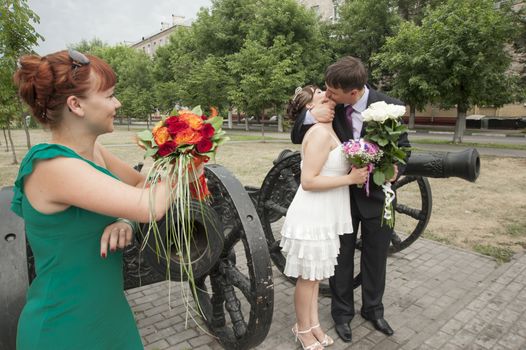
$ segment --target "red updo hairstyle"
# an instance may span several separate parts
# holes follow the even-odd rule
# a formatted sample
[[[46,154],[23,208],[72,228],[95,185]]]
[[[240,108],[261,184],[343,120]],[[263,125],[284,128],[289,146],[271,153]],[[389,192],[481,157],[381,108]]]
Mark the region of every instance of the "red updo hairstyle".
[[[32,111],[32,115],[44,126],[52,127],[60,122],[63,109],[69,96],[86,97],[90,91],[98,92],[107,90],[116,84],[116,76],[109,64],[94,55],[85,55],[91,60],[89,64],[79,66],[75,68],[68,52],[64,50],[41,57],[36,55],[30,55],[22,56],[19,60],[19,67],[14,75],[14,81],[19,91],[21,98],[28,104]]]

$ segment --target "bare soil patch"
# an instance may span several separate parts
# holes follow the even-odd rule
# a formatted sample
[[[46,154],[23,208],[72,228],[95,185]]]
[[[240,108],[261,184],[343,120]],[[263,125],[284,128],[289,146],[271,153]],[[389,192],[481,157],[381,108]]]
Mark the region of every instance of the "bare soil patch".
[[[481,175],[474,184],[458,178],[442,179],[429,179],[431,185],[433,200],[433,206],[431,218],[423,237],[493,256],[502,261],[507,261],[514,253],[526,250],[526,159],[498,157],[481,157]],[[227,168],[245,185],[259,187],[273,165],[273,161],[283,149],[299,150],[299,146],[288,143],[239,141],[227,143],[219,150],[215,162]],[[115,132],[101,137],[100,142],[131,165],[141,162],[145,162],[145,172],[152,162],[142,158],[142,150],[135,145],[134,134],[138,129],[130,131],[119,129]],[[2,136],[0,147],[0,186],[9,186],[13,184],[19,167],[12,164],[11,152],[5,152],[5,143]],[[398,193],[399,202],[415,207],[420,207],[420,193],[416,185],[409,185]],[[27,151],[24,132],[16,129],[13,134],[19,162]],[[414,222],[404,216],[397,216],[396,229],[401,232],[410,232],[415,226]],[[39,130],[31,130],[32,144],[49,141],[49,133]]]

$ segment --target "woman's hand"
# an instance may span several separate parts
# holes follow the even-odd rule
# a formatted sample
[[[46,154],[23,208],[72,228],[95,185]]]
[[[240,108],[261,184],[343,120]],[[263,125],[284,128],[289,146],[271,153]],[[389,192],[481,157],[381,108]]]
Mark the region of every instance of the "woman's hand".
[[[358,168],[353,167],[351,171],[348,175],[349,179],[349,185],[359,184],[363,184],[367,181],[368,175],[368,167]]]
[[[122,221],[116,221],[105,228],[101,238],[100,254],[102,258],[106,258],[108,254],[108,245],[111,252],[115,252],[117,248],[122,249],[131,244],[133,236],[133,229],[130,224]]]

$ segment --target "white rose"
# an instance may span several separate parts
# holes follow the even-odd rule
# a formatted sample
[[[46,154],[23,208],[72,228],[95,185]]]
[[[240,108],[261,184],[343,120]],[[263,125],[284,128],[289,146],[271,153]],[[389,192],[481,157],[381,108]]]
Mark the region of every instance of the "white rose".
[[[388,115],[390,119],[397,119],[405,114],[406,110],[406,107],[404,106],[392,104],[388,104],[387,107],[387,115]]]
[[[382,123],[387,119],[386,109],[387,105],[384,101],[381,101],[373,103],[363,112],[362,113],[363,119],[365,122],[374,121]]]
[[[362,114],[364,122],[375,121],[381,123],[388,119],[396,119],[402,116],[405,112],[405,106],[396,105],[392,104],[388,104],[384,101],[380,101],[371,104]]]

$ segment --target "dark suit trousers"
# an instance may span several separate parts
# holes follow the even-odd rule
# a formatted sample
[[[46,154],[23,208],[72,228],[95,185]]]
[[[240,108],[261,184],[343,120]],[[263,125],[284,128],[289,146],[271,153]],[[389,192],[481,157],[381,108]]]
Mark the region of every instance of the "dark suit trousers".
[[[340,236],[340,252],[338,258],[338,264],[335,268],[335,274],[329,280],[332,295],[331,312],[333,319],[337,324],[349,322],[355,315],[353,289],[354,267],[354,255],[358,228],[361,227],[362,248],[360,262],[360,268],[362,275],[362,304],[361,315],[367,319],[377,319],[383,317],[384,310],[382,302],[385,286],[387,254],[393,230],[386,225],[381,226],[381,217],[365,218],[361,216],[354,200],[351,195],[353,227],[354,233]]]

